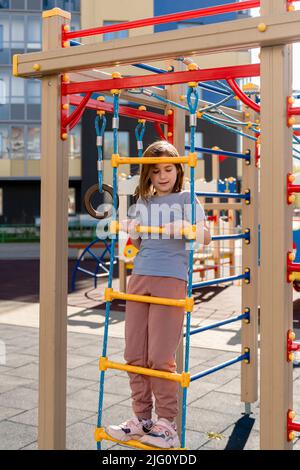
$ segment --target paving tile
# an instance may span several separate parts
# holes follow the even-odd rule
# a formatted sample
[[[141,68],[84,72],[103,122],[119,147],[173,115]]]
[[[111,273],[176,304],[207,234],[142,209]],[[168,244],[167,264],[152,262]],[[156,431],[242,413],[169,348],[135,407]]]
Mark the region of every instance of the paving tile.
[[[68,406],[76,409],[94,412],[97,412],[98,408],[98,398],[99,394],[93,390],[85,389],[86,390],[81,390],[73,394],[68,397]],[[104,408],[107,408],[115,404],[117,404],[127,399],[126,397],[109,393],[104,393]]]
[[[6,354],[6,362],[5,364],[7,367],[14,368],[20,367],[37,361],[37,358],[35,358],[31,355],[17,353],[13,353],[9,354],[10,353]]]
[[[126,397],[130,396],[131,392],[129,384],[129,378],[125,376],[127,375],[119,376],[114,375],[110,377],[106,377],[105,384],[104,393],[111,392],[112,392],[117,395],[126,396]],[[98,383],[89,387],[89,389],[97,391],[99,390],[99,383]]]
[[[17,377],[21,377],[38,381],[39,369],[38,363],[31,363],[17,368],[11,369],[8,373],[7,371],[7,375],[13,375]]]
[[[93,363],[89,363],[75,368],[73,369],[69,369],[68,375],[71,377],[82,379],[89,380],[94,382],[99,380],[99,368],[98,363],[94,362]]]
[[[22,409],[14,408],[9,408],[5,406],[0,406],[0,421],[4,421],[2,420],[8,419],[23,412],[23,410]]]
[[[212,392],[193,402],[193,407],[209,410],[211,410],[226,414],[234,414],[237,416],[244,412],[244,405],[240,401],[239,397],[233,394],[216,392]]]
[[[74,369],[80,366],[85,365],[86,365],[92,362],[92,360],[90,357],[86,356],[79,355],[72,353],[74,354],[68,354],[67,359],[67,368],[70,369]]]
[[[31,388],[31,385],[36,383],[36,382],[30,379],[23,378],[21,377],[11,376],[7,374],[8,375],[3,375],[2,378],[0,385],[0,394],[6,392],[14,390],[16,388],[26,386],[30,388]]]
[[[12,391],[5,392],[0,395],[0,406],[6,407],[18,408],[24,410],[33,409],[37,404],[38,400],[38,396],[37,391],[24,387],[15,389]]]
[[[26,424],[31,425],[38,426],[38,408],[35,408],[18,414],[10,418],[10,421],[18,423]],[[67,410],[67,426],[69,426],[82,421],[90,417],[92,413],[88,411],[84,411],[75,409],[68,407]]]
[[[37,437],[37,428],[33,426],[25,425],[18,423],[14,423],[10,421],[2,421],[0,424],[0,450],[15,450],[19,449],[36,441]]]
[[[96,450],[96,443],[94,437],[95,426],[85,423],[77,423],[67,428],[67,449],[72,450]],[[110,441],[102,441],[102,448],[103,450],[111,448],[116,444]]]
[[[187,416],[187,430],[193,430],[199,432],[205,433],[210,432],[217,432],[219,433],[231,425],[233,425],[240,416],[239,414],[227,414],[215,411],[205,409],[197,408],[196,409],[193,404],[188,407]]]

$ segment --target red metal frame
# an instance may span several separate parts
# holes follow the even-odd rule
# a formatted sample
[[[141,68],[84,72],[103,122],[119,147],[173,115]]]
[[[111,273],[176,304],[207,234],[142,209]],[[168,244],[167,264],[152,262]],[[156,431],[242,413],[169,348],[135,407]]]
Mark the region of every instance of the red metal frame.
[[[67,127],[70,131],[79,122],[85,109],[102,110],[113,114],[113,104],[98,101],[90,98],[92,92],[88,92],[85,97],[74,95],[62,95],[61,104],[61,135],[66,134],[67,132]],[[120,105],[119,110],[119,114],[134,119],[144,119],[149,122],[151,122],[160,127],[160,123],[168,126],[168,132],[174,133],[174,114],[166,116],[166,115],[156,113],[147,111],[143,111],[138,109],[126,106]],[[67,103],[72,106],[76,106],[76,109],[68,117],[67,110],[63,110],[63,104]],[[173,134],[168,140],[173,144]],[[165,138],[162,132],[164,140]]]
[[[290,438],[290,434],[293,430],[294,431],[300,432],[300,423],[294,422],[292,418],[290,417],[290,413],[294,413],[293,410],[289,409],[287,413],[287,440],[289,441],[293,440]]]
[[[130,118],[139,119],[145,119],[149,122],[156,122],[168,125],[169,120],[168,117],[162,114],[146,111],[142,111],[136,108],[120,105],[119,108],[119,114]],[[86,106],[87,109],[98,110],[103,110],[110,113],[113,113],[113,104],[90,99],[87,103]],[[80,103],[82,98],[81,96],[71,95],[69,98],[70,105],[76,106]]]
[[[76,108],[75,109],[71,114],[72,115],[67,116],[62,119],[62,127],[66,129],[69,125],[71,130],[77,123],[80,119],[85,109],[85,107],[89,99],[90,99],[91,93],[87,93],[84,98],[81,99],[80,103],[78,103]]]
[[[113,89],[130,89],[160,85],[172,85],[190,82],[209,81],[224,79],[242,78],[260,76],[260,64],[245,65],[233,66],[200,70],[172,72],[161,74],[152,74],[141,76],[137,76],[104,80],[100,80],[85,82],[79,82],[68,84],[63,82],[63,94],[66,95],[91,92],[101,92]]]
[[[300,349],[300,342],[299,344],[294,342],[291,338],[291,336],[294,332],[292,330],[288,330],[287,335],[287,361],[290,362],[291,362],[290,355],[291,352],[299,351]]]
[[[300,193],[300,185],[295,185],[291,182],[290,181],[290,176],[292,176],[292,174],[290,173],[288,173],[287,178],[287,202],[290,206],[291,202],[289,200],[289,196],[290,196],[294,193]]]
[[[289,276],[291,274],[294,272],[300,272],[300,263],[293,263],[290,259],[290,255],[294,253],[291,252],[288,252],[287,255],[287,282],[290,283],[293,281],[290,281]]]
[[[160,140],[166,140],[165,136],[163,132],[159,123],[157,122],[155,122],[154,125],[157,135],[162,139]]]
[[[227,82],[230,87],[242,102],[258,113],[260,113],[260,106],[257,104],[246,95],[240,88],[237,84],[234,79],[230,78],[225,80],[227,81]]]
[[[260,6],[260,0],[245,0],[245,1],[199,9],[181,12],[149,18],[131,21],[107,26],[67,32],[62,29],[62,42],[76,38],[80,38],[104,34],[105,33],[114,32],[142,27],[186,20],[207,16],[216,15],[232,12],[256,8]]]

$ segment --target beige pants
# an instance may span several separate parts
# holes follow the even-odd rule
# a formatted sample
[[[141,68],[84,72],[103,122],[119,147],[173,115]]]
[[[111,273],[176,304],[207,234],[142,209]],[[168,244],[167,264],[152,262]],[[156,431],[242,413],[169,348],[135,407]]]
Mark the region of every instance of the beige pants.
[[[125,319],[125,360],[127,364],[171,372],[176,372],[175,354],[181,339],[184,317],[184,309],[180,307],[175,307],[127,301]],[[156,378],[138,374],[129,373],[133,404],[133,410],[136,416],[145,419],[151,418],[153,405],[152,392],[155,398],[155,412],[159,418],[165,418],[171,421],[178,415],[178,383],[169,380]],[[168,277],[141,275],[132,275],[129,281],[127,292],[132,294],[147,295],[166,298],[185,299],[187,291],[187,282],[176,278]]]

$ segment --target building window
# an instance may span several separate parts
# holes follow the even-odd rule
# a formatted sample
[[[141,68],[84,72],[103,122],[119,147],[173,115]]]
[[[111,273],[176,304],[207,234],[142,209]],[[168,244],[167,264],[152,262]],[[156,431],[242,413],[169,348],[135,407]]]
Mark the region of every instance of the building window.
[[[9,131],[7,126],[5,125],[0,125],[0,159],[8,159],[9,157]]]
[[[25,38],[25,29],[24,16],[17,16],[13,15],[11,23],[12,27],[11,32],[11,48],[22,49],[24,48]]]
[[[68,193],[68,214],[71,215],[75,215],[76,213],[76,188],[69,188]]]
[[[25,154],[24,135],[24,127],[22,126],[12,126],[11,129],[11,158],[14,159],[24,159]]]
[[[25,8],[25,0],[11,0],[11,8],[14,10],[24,10]]]
[[[32,127],[28,126],[27,141],[27,158],[30,159],[40,159],[41,150],[40,149],[40,134],[41,130],[40,127]]]
[[[3,216],[3,188],[0,188],[0,216]]]
[[[40,17],[36,16],[29,16],[27,20],[28,21],[27,26],[27,49],[31,49],[36,50],[41,48],[41,22]]]
[[[103,41],[107,41],[115,39],[118,39],[127,38],[129,34],[128,35],[128,30],[123,30],[121,31],[111,32],[103,34]],[[105,26],[117,24],[122,23],[119,21],[103,21],[103,26]]]
[[[119,131],[119,149],[118,153],[122,156],[127,157],[129,156],[129,132]],[[109,160],[114,152],[113,149],[113,132],[111,131],[106,131],[104,137],[104,159],[105,159]]]
[[[16,104],[24,104],[24,96],[25,80],[19,80],[21,79],[13,76],[12,75],[11,88],[12,86],[11,97],[11,103]]]
[[[9,9],[9,0],[0,0],[0,9]]]
[[[203,133],[201,132],[196,132],[195,137],[195,147],[202,147],[203,145]],[[190,132],[185,132],[185,146],[190,146]],[[199,158],[203,159],[203,153],[197,152]],[[190,151],[191,150],[186,150],[184,155],[188,155]]]
[[[178,22],[177,25],[177,29],[189,28],[192,27],[199,26],[205,24],[202,22],[187,22],[181,21],[183,22]]]
[[[27,0],[27,9],[30,10],[36,10],[40,11],[41,9],[41,0]]]
[[[69,137],[69,158],[73,159],[78,158],[80,158],[81,154],[81,125],[78,125],[70,132]]]
[[[40,80],[37,80],[31,79],[26,81],[27,87],[27,103],[30,104],[40,104],[41,94],[41,85]]]

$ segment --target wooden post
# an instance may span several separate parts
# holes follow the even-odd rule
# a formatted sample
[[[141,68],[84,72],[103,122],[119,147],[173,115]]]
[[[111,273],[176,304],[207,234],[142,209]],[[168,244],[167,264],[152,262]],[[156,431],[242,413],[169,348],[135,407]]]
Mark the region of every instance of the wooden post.
[[[243,137],[243,151],[250,150],[251,154],[251,162],[249,166],[243,161],[242,193],[249,189],[251,194],[251,202],[248,206],[243,201],[242,220],[242,232],[248,229],[250,230],[250,244],[246,244],[244,240],[242,242],[242,273],[246,268],[250,269],[250,283],[246,284],[243,280],[242,287],[242,313],[248,308],[250,309],[250,324],[243,319],[241,333],[242,354],[246,348],[250,348],[250,364],[242,362],[241,367],[241,399],[245,404],[257,401],[258,397],[258,203],[258,169],[255,164],[255,142]],[[248,121],[254,121],[255,113],[249,110],[250,117]],[[254,133],[247,129],[245,133],[252,135]]]
[[[67,283],[68,239],[68,143],[61,140],[60,117],[61,99],[60,95],[61,85],[60,75],[42,77],[42,144],[41,167],[41,239],[40,262],[40,351],[39,374],[39,422],[38,439],[39,449],[47,450],[58,449],[64,449],[66,445],[66,410],[67,338]],[[70,22],[70,14],[59,9],[55,9],[43,13],[43,51],[61,48],[61,26]]]
[[[287,206],[286,185],[287,173],[292,171],[292,132],[287,126],[287,98],[292,92],[292,50],[290,45],[286,46],[261,47],[261,130],[262,134],[261,149],[261,317],[261,449],[291,449],[292,445],[287,439],[287,410],[292,407],[292,363],[287,362],[287,332],[292,326],[292,285],[287,283],[287,252],[292,249],[292,206]],[[261,0],[261,15],[286,12],[286,0]]]

